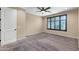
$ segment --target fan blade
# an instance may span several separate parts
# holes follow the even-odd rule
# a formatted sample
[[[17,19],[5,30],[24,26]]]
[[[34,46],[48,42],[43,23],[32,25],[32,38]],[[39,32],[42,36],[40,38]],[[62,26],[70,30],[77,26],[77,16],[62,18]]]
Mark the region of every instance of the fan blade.
[[[44,10],[47,10],[51,8],[52,7],[48,7]]]
[[[44,7],[41,7],[42,10],[44,10]]]
[[[42,9],[40,7],[36,7],[40,10]]]

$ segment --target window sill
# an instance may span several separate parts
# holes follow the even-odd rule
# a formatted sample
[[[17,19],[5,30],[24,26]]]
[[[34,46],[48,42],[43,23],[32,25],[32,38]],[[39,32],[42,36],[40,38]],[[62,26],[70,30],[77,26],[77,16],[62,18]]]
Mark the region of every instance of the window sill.
[[[47,28],[47,30],[51,30],[58,31],[62,31],[67,32],[67,30],[64,30],[52,29]]]

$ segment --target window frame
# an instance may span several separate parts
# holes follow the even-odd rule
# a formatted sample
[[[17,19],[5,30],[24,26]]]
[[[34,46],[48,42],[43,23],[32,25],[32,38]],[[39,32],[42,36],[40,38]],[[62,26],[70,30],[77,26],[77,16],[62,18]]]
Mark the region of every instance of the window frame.
[[[60,15],[51,17],[47,17],[47,30],[51,30],[62,31],[67,31],[67,14],[63,14],[65,15]],[[65,24],[65,30],[62,30],[61,27],[61,16],[66,16],[66,18],[65,21],[66,19]],[[55,17],[59,17],[59,29],[55,29]],[[54,18],[54,29],[51,28],[51,18]],[[48,28],[48,18],[50,18],[50,28]]]
[[[48,20],[49,16],[47,19],[47,29],[51,30],[50,29],[51,27],[51,23],[50,24],[50,28],[48,28],[48,22],[50,22]],[[50,21],[51,22],[51,19]]]

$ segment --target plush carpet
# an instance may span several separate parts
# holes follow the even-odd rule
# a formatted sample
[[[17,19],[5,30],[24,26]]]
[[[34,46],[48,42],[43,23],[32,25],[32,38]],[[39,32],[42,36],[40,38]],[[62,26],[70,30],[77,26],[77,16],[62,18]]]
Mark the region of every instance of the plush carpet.
[[[78,44],[78,40],[76,39],[65,37],[51,34],[45,33],[39,33],[39,34],[27,36],[23,39],[21,40],[17,40],[19,41],[3,46],[4,47],[0,47],[0,51],[77,51],[78,50],[77,46]]]

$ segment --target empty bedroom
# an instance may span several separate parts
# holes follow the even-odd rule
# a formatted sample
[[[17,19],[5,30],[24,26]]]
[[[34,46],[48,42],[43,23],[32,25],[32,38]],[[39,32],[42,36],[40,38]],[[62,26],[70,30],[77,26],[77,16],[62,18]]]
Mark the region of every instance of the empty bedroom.
[[[77,7],[14,7],[16,8],[10,7],[1,7],[1,43],[0,50],[3,51],[78,51],[79,49],[79,8]]]

